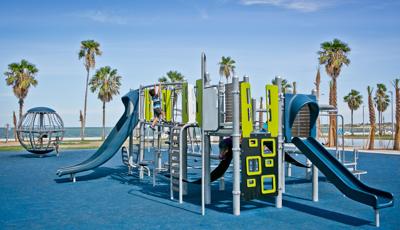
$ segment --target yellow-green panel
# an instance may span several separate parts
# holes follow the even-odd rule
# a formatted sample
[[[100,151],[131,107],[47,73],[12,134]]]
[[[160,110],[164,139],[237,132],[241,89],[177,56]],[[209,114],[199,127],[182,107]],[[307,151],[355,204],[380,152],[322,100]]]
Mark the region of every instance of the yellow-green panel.
[[[256,187],[256,179],[252,178],[253,179],[247,179],[247,187]]]
[[[276,147],[275,138],[266,138],[261,140],[261,153],[263,157],[274,157],[276,154]],[[265,147],[266,146],[268,146],[264,143],[271,143],[272,148],[273,148],[272,150]]]
[[[258,147],[258,139],[256,138],[253,138],[249,139],[249,147]]]
[[[153,117],[152,102],[151,96],[149,94],[149,89],[145,89],[144,92],[144,106],[145,120],[148,122],[150,122]]]
[[[271,174],[269,175],[265,175],[261,176],[261,190],[262,194],[276,193],[275,179],[275,175]],[[271,187],[266,187],[264,181],[265,183],[264,179],[270,179],[271,181]]]
[[[172,90],[166,89],[162,89],[162,112],[163,110],[165,114],[165,118],[163,118],[167,121],[171,121],[172,119],[173,106],[172,99]]]
[[[182,118],[182,122],[184,123],[188,123],[189,119],[188,112],[188,83],[186,82],[184,82],[182,86]]]
[[[279,102],[278,87],[275,85],[266,85],[266,98],[267,112],[268,110],[267,116],[268,132],[272,134],[270,135],[273,137],[277,137],[278,135],[279,119],[278,115],[279,109]]]
[[[203,92],[202,87],[202,80],[200,79],[196,81],[196,122],[198,123],[199,127],[202,127],[202,106],[203,108],[202,96]]]
[[[247,175],[251,176],[256,175],[261,175],[262,173],[261,157],[259,156],[250,156],[246,157],[246,165]],[[256,160],[257,162],[257,171],[250,171],[251,167],[251,163],[249,162],[253,162],[254,164],[253,160]]]
[[[250,135],[253,130],[252,113],[251,96],[250,87],[250,83],[248,82],[243,82],[240,84],[241,110],[241,119],[242,137],[246,138],[251,136]]]

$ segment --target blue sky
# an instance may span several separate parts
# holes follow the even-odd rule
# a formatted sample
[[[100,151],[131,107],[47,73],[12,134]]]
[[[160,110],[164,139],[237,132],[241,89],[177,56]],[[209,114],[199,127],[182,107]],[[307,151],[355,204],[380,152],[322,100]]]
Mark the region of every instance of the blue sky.
[[[318,64],[317,55],[321,42],[338,38],[349,44],[352,50],[349,56],[351,64],[343,69],[338,81],[339,108],[349,122],[350,113],[342,98],[352,89],[360,90],[366,100],[366,86],[383,82],[392,91],[391,80],[400,77],[400,1],[344,0],[224,0],[204,1],[198,0],[144,1],[19,1],[0,1],[0,71],[5,72],[9,63],[27,59],[38,67],[38,86],[31,89],[25,101],[25,110],[37,106],[48,106],[57,110],[64,120],[66,126],[79,126],[78,115],[83,106],[85,70],[78,56],[80,41],[90,39],[100,42],[103,55],[97,59],[96,68],[107,65],[117,69],[122,77],[121,96],[131,88],[138,88],[140,84],[151,84],[170,70],[179,70],[191,83],[200,76],[200,55],[202,51],[207,52],[208,68],[214,83],[218,81],[218,62],[221,56],[230,56],[237,61],[237,76],[250,75],[253,96],[258,98],[264,94],[263,86],[278,74],[291,81],[296,81],[300,92],[308,93],[312,90]],[[4,77],[0,85],[0,127],[12,122],[11,112],[18,111],[17,100],[5,82]],[[101,126],[101,103],[95,94],[89,93],[87,126]],[[107,126],[113,126],[123,111],[119,95],[107,105]],[[329,78],[322,67],[322,102],[327,103]],[[355,122],[362,122],[362,109],[355,112]],[[390,108],[385,115],[386,122],[390,120]]]

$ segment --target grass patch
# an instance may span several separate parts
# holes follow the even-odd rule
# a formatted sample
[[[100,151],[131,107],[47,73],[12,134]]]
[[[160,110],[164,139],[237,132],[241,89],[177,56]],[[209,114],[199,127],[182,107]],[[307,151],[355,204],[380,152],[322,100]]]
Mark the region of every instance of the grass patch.
[[[22,146],[0,146],[0,151],[20,151],[24,149]]]

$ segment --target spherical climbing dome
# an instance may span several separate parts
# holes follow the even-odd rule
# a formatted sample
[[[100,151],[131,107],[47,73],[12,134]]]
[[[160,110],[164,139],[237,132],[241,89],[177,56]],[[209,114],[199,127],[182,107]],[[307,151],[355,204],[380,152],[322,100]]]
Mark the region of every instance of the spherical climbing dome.
[[[62,140],[64,135],[64,125],[62,120],[60,117],[53,109],[45,107],[34,107],[36,108],[29,109],[19,122],[17,132],[18,139],[21,145],[28,151],[32,153],[39,154],[45,154],[51,152],[55,150],[58,152],[58,148],[59,144]]]

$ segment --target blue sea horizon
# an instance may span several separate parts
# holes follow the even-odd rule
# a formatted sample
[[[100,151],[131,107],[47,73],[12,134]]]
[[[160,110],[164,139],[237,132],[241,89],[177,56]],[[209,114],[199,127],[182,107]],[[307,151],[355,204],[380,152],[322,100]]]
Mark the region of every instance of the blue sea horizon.
[[[102,133],[102,127],[86,127],[85,133],[85,137],[93,138],[96,137],[101,137]],[[79,138],[80,136],[80,127],[65,127],[65,131],[64,136],[66,138]],[[5,139],[6,137],[6,128],[2,127],[1,129],[0,127],[0,139]],[[8,137],[10,139],[14,139],[14,128],[9,128]],[[106,127],[106,136],[109,134],[112,129],[112,127]]]

